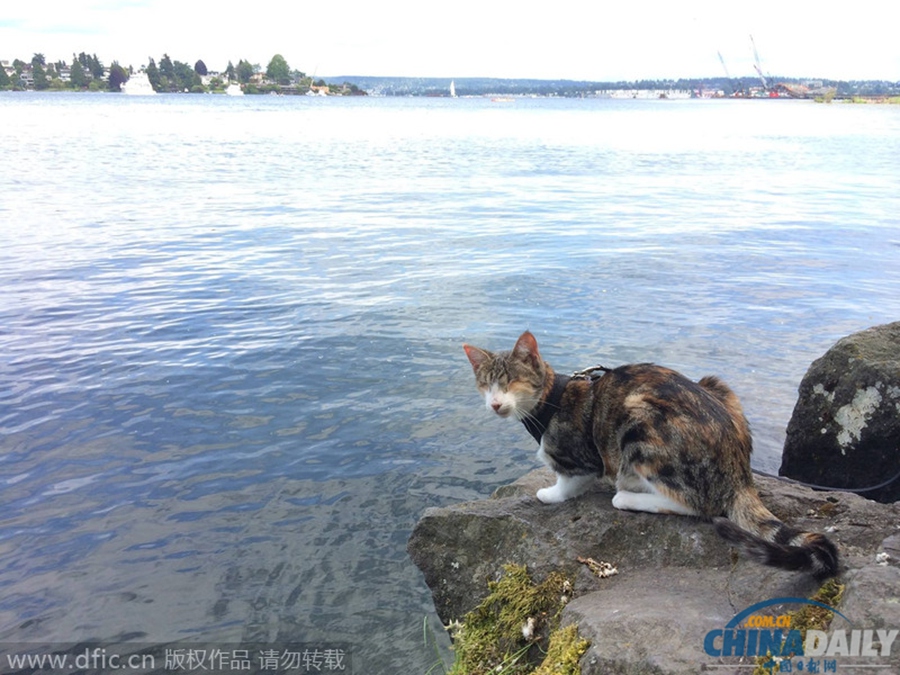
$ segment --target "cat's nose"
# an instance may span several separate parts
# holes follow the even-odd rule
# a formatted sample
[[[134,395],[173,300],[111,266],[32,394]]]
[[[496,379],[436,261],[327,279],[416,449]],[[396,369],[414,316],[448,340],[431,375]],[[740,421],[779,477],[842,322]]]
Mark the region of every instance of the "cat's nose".
[[[502,406],[503,405],[499,402],[495,401],[491,403],[491,408],[496,412],[498,412]]]

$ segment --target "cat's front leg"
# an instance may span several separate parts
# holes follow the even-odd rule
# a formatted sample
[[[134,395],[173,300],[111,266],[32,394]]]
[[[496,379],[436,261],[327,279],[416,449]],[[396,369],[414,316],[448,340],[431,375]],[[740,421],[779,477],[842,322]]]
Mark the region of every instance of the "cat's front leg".
[[[537,498],[542,502],[546,504],[551,504],[560,503],[584,493],[593,481],[594,476],[590,475],[582,475],[568,476],[561,474],[557,474],[557,481],[553,486],[545,488],[539,489],[536,494]]]
[[[566,475],[559,473],[557,464],[552,457],[554,446],[550,444],[550,454],[545,447],[546,438],[542,438],[537,455],[539,459],[555,472],[557,480],[554,486],[540,489],[536,492],[537,499],[546,504],[560,503],[583,493],[594,480],[595,475]]]

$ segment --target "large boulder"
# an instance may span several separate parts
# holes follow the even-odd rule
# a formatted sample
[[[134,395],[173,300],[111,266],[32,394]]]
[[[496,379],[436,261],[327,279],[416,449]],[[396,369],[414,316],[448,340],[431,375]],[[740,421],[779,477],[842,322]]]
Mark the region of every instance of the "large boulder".
[[[868,329],[841,339],[823,356],[811,365],[799,387],[799,398],[788,427],[780,474],[806,483],[855,490],[888,483],[877,489],[860,492],[865,497],[883,502],[900,501],[900,438],[900,322]]]
[[[718,672],[747,674],[747,658],[716,658],[705,653],[704,640],[709,631],[722,627],[742,609],[771,598],[810,597],[819,587],[807,574],[775,570],[739,558],[715,533],[710,523],[694,518],[617,511],[611,504],[612,491],[601,482],[582,497],[557,505],[544,505],[535,498],[536,489],[553,483],[551,472],[542,468],[497,491],[490,499],[427,510],[412,534],[407,548],[432,592],[438,616],[446,623],[461,619],[488,594],[487,581],[497,578],[506,563],[525,564],[535,579],[544,579],[550,571],[562,571],[574,580],[575,595],[563,611],[562,623],[577,623],[581,635],[592,643],[581,662],[583,675],[695,674],[710,665]],[[827,531],[840,548],[844,569],[841,580],[846,586],[840,608],[857,629],[900,628],[900,504],[883,505],[847,493],[821,493],[778,479],[758,477],[757,484],[763,501],[779,517],[807,531]],[[900,673],[900,637],[888,658],[864,660],[867,673]],[[598,579],[578,557],[613,563],[619,573]],[[854,663],[853,659],[839,659],[839,664]]]

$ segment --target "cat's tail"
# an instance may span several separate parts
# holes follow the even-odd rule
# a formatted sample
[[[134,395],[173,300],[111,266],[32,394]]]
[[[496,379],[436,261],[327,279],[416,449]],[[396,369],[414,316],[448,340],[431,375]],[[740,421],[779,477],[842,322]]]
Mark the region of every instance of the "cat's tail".
[[[837,547],[823,534],[803,532],[789,526],[777,519],[762,503],[755,488],[751,485],[738,492],[727,518],[714,518],[714,525],[717,532],[722,538],[739,548],[747,557],[763,564],[789,570],[808,570],[819,581],[838,575],[839,567]]]

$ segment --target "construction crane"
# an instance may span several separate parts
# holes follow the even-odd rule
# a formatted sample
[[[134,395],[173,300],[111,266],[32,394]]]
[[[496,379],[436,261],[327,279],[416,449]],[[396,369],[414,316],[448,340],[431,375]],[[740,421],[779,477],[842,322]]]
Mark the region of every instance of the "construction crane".
[[[734,96],[735,92],[733,82],[726,64],[724,59],[720,51],[717,51],[718,57],[725,73],[728,85],[729,91],[726,93],[730,96]]]
[[[726,78],[730,80],[731,78],[730,74],[727,67],[723,57],[720,51],[717,51],[718,57],[723,68],[725,72]]]
[[[763,87],[766,91],[769,91],[769,86],[765,76],[764,75],[761,66],[760,60],[753,36],[751,33],[750,39],[755,62],[754,67],[762,83]]]

